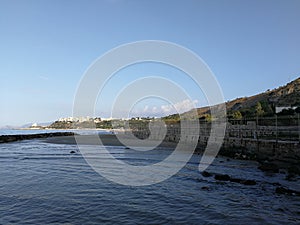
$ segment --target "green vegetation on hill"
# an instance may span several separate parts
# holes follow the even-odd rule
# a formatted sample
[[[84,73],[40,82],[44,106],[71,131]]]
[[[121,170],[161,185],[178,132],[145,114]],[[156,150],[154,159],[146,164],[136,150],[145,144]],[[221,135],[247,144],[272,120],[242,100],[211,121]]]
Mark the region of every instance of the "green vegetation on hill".
[[[271,90],[252,96],[239,98],[226,102],[227,113],[228,119],[256,118],[254,117],[271,117],[276,115],[276,111],[276,107],[292,107],[289,109],[284,109],[279,113],[277,115],[294,115],[299,112],[300,102],[300,78],[297,79],[285,85],[275,89]],[[209,117],[210,113],[210,108],[208,107],[197,108],[199,119],[208,121],[212,118]]]

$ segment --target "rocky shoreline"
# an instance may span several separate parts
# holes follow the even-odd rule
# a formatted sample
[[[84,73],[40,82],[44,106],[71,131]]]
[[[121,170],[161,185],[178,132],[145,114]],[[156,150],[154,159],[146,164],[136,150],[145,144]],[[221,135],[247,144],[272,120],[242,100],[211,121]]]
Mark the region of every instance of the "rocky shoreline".
[[[262,151],[249,151],[242,147],[224,147],[223,145],[218,154],[218,155],[234,159],[241,160],[248,160],[255,161],[259,163],[258,169],[259,169],[265,172],[278,173],[283,172],[287,172],[287,180],[293,181],[295,177],[300,176],[300,159],[296,154],[294,157],[290,156],[290,158],[282,157],[275,151],[270,154],[266,154]],[[195,153],[198,154],[202,154],[205,149],[205,145],[201,145],[196,148]]]
[[[259,181],[247,179],[235,178],[227,174],[212,173],[210,172],[204,171],[201,173],[204,178],[213,177],[216,182],[228,182],[237,183],[248,186],[252,186],[257,185],[260,183]],[[271,185],[275,187],[274,192],[277,194],[283,194],[287,195],[300,196],[300,191],[292,189],[285,187],[279,183],[270,183]],[[200,188],[203,190],[209,190],[211,189],[207,186],[204,186]]]
[[[76,134],[73,132],[53,132],[51,133],[47,133],[33,134],[29,134],[11,135],[1,135],[0,138],[0,143],[5,143],[18,141],[34,139],[41,138],[57,137],[62,136],[73,136]]]

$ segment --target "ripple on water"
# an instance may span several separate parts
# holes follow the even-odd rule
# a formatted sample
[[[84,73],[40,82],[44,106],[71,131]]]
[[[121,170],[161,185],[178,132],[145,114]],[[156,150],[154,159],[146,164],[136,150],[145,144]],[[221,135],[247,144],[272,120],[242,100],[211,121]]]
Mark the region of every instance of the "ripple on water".
[[[48,223],[66,223],[79,224],[88,223],[125,224],[224,224],[299,224],[300,214],[300,196],[276,195],[274,183],[282,183],[286,185],[297,186],[297,184],[284,180],[284,174],[278,174],[269,176],[258,170],[255,162],[250,162],[234,160],[227,161],[221,158],[216,159],[207,170],[212,173],[230,174],[232,177],[257,180],[257,185],[249,186],[231,182],[217,182],[213,177],[202,177],[198,170],[198,164],[201,156],[195,155],[188,164],[173,177],[161,183],[145,187],[130,187],[111,183],[92,170],[79,153],[69,154],[73,150],[77,152],[77,147],[73,145],[63,145],[43,143],[36,140],[4,144],[0,145],[1,154],[0,159],[0,224],[25,223],[43,224]],[[147,165],[158,161],[169,155],[169,150],[153,152],[140,153],[118,147],[110,147],[109,149],[115,157],[132,164]]]

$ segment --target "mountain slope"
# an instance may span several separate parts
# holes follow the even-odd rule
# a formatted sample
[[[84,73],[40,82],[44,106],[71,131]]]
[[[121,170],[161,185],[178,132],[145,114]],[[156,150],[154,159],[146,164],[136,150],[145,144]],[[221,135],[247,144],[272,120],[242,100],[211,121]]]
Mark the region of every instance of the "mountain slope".
[[[243,116],[247,116],[251,117],[256,115],[255,109],[258,103],[262,104],[262,109],[264,113],[264,116],[271,116],[275,114],[275,107],[285,106],[284,107],[296,106],[296,107],[300,106],[300,77],[293,81],[283,86],[252,96],[239,98],[226,102],[226,106],[229,117],[236,111],[240,111]],[[210,107],[202,107],[197,109],[200,118],[210,113]]]

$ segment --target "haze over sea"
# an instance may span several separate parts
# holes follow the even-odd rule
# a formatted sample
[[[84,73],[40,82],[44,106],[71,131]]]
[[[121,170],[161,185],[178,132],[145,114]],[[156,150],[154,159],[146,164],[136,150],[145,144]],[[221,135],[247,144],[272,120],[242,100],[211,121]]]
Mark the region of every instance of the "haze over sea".
[[[52,223],[61,224],[65,223],[76,224],[138,224],[224,224],[224,220],[228,224],[299,224],[300,218],[300,196],[279,195],[274,192],[278,182],[283,186],[299,190],[299,183],[284,180],[286,174],[267,174],[257,169],[257,163],[252,161],[243,161],[218,157],[207,170],[212,173],[228,174],[233,177],[238,178],[256,180],[257,184],[253,186],[249,186],[237,183],[222,181],[217,181],[212,177],[204,177],[197,171],[201,155],[193,155],[191,159],[179,173],[165,181],[154,185],[142,187],[133,187],[120,185],[110,182],[96,172],[85,162],[76,145],[54,144],[46,143],[41,139],[1,144],[0,147],[1,154],[0,159],[0,202],[0,224],[7,224],[21,223],[26,224],[48,224]],[[156,163],[171,153],[172,149],[162,148],[155,151],[139,152],[118,146],[108,146],[109,151],[114,157],[134,165],[146,165]],[[7,130],[4,132],[17,134],[27,132],[35,133],[42,131]],[[69,153],[76,150],[76,154]]]

